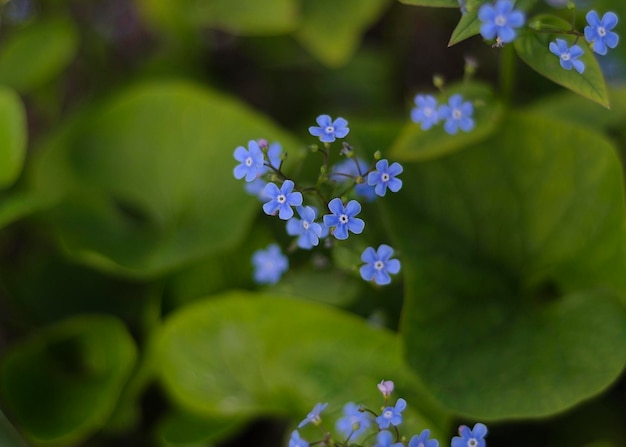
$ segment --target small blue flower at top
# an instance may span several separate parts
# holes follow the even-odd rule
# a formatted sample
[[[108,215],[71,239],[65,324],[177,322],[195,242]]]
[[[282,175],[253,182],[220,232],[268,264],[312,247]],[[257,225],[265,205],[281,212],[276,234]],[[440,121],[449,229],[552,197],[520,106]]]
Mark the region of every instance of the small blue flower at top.
[[[234,158],[241,163],[234,168],[234,175],[236,179],[241,179],[245,177],[245,182],[250,182],[254,180],[265,172],[266,168],[264,165],[264,155],[257,142],[251,139],[248,144],[248,149],[246,149],[242,146],[237,147],[234,153]]]
[[[451,441],[451,447],[486,447],[486,442],[484,439],[487,433],[487,427],[481,423],[476,423],[471,431],[467,426],[463,425],[459,427],[459,432],[460,436],[453,437]]]
[[[618,24],[618,18],[616,14],[612,12],[605,13],[601,20],[596,10],[592,10],[587,13],[586,18],[589,25],[584,27],[584,35],[586,40],[590,43],[592,43],[592,47],[595,53],[602,55],[607,55],[607,47],[612,49],[616,47],[619,41],[619,36],[611,30]]]
[[[439,117],[437,109],[438,105],[435,97],[431,95],[426,95],[418,94],[414,99],[416,106],[411,112],[411,118],[413,122],[421,124],[421,130],[428,130],[433,126],[438,123]]]
[[[336,138],[344,138],[349,133],[348,122],[343,118],[339,117],[333,121],[330,116],[325,114],[317,117],[316,121],[319,127],[311,126],[309,129],[310,134],[319,138],[322,143],[330,143],[334,142]]]
[[[368,163],[362,159],[357,157],[358,158],[348,158],[332,167],[332,171],[329,177],[333,180],[340,182],[344,182],[350,179],[355,179],[360,176],[363,176],[369,169]],[[364,198],[368,202],[372,201],[376,198],[376,194],[374,188],[366,183],[359,183],[354,186],[354,192],[356,196]]]
[[[329,202],[328,207],[332,214],[324,215],[323,220],[324,224],[329,228],[333,228],[332,233],[336,239],[343,240],[347,239],[349,231],[355,234],[359,234],[363,231],[365,224],[362,219],[355,217],[361,210],[361,205],[355,200],[349,201],[345,208],[340,198],[334,198]]]
[[[367,281],[373,280],[377,285],[385,285],[391,283],[391,278],[389,274],[397,274],[400,270],[400,262],[396,259],[390,259],[393,254],[393,249],[389,246],[385,244],[381,244],[376,251],[371,247],[367,247],[363,252],[361,256],[362,261],[366,263],[360,269],[360,273],[362,278]]]
[[[354,403],[350,402],[343,406],[343,412],[344,416],[337,420],[336,425],[337,430],[344,435],[348,439],[359,436],[365,432],[370,427],[372,422],[370,413],[360,410],[360,406]]]
[[[301,192],[293,192],[294,182],[290,180],[285,180],[280,189],[273,183],[268,183],[263,190],[264,195],[270,200],[263,205],[264,212],[269,215],[274,215],[278,213],[279,218],[283,220],[287,220],[292,218],[294,214],[292,207],[295,206],[301,206],[303,202],[303,198]]]
[[[561,67],[567,70],[571,70],[573,68],[579,73],[583,73],[585,66],[583,62],[578,59],[584,52],[580,46],[576,45],[569,46],[565,40],[556,38],[556,42],[550,42],[549,49],[553,54],[559,57]]]
[[[408,447],[438,447],[438,441],[435,439],[429,439],[430,435],[430,430],[424,429],[420,434],[412,437],[409,442]]]
[[[289,447],[309,447],[309,443],[300,437],[298,430],[294,430],[289,441]]]
[[[402,166],[396,162],[390,165],[386,159],[382,159],[377,162],[375,171],[373,171],[368,174],[367,183],[370,186],[375,186],[375,193],[379,196],[385,196],[387,188],[392,192],[396,192],[400,190],[402,186],[402,180],[395,177],[403,172]]]
[[[402,416],[402,412],[406,407],[406,402],[403,398],[399,398],[396,403],[395,407],[388,406],[384,408],[381,414],[376,418],[376,422],[381,430],[388,428],[391,425],[396,426],[402,423],[403,418]]]
[[[447,133],[452,135],[457,133],[459,128],[467,133],[474,128],[473,110],[474,111],[472,103],[468,101],[464,102],[462,96],[458,94],[456,94],[450,97],[447,105],[441,105],[438,112],[440,117],[445,120],[444,129]]]
[[[318,425],[321,421],[320,413],[327,407],[328,403],[317,403],[312,410],[308,414],[306,418],[299,423],[298,428],[301,428],[309,423],[313,423],[314,425]]]
[[[253,278],[259,284],[274,284],[278,282],[285,271],[288,269],[289,265],[287,257],[282,254],[280,247],[276,244],[271,244],[264,250],[257,250],[252,257],[252,262],[254,269]]]
[[[525,17],[522,12],[514,9],[514,2],[510,0],[497,0],[493,5],[486,3],[481,6],[478,12],[478,18],[482,23],[480,27],[480,33],[486,39],[495,39],[498,45],[511,42],[515,39],[516,35],[514,28],[518,28],[524,25],[525,21]]]
[[[314,246],[318,245],[320,239],[324,233],[322,225],[314,222],[317,214],[317,212],[315,208],[308,206],[303,207],[299,206],[296,209],[301,218],[299,219],[294,217],[287,222],[286,229],[287,233],[291,236],[298,236],[297,245],[301,248],[306,249],[310,249]]]
[[[393,439],[392,433],[388,431],[384,430],[377,433],[377,441],[374,447],[404,447],[403,443],[401,442],[392,443]]]

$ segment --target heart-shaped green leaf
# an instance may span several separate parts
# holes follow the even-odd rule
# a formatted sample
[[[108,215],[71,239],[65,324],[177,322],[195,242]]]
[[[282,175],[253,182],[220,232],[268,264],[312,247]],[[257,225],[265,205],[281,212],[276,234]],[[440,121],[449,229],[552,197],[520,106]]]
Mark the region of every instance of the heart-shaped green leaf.
[[[85,119],[67,136],[52,146],[38,174],[37,189],[56,189],[56,176],[46,172],[66,172],[74,180],[64,186],[65,199],[49,216],[63,244],[71,255],[98,268],[130,276],[147,277],[158,275],[191,261],[214,255],[234,247],[244,238],[255,215],[261,209],[258,199],[246,194],[244,181],[237,181],[232,174],[236,163],[232,153],[238,145],[246,146],[249,140],[262,138],[281,142],[292,160],[298,158],[297,143],[287,134],[258,114],[228,98],[195,85],[183,83],[154,83],[136,87],[117,95]]]
[[[577,40],[573,35],[563,35],[530,31],[525,31],[514,42],[515,48],[520,58],[536,71],[550,80],[571,90],[608,108],[609,104],[608,92],[602,71],[591,49],[582,41],[578,39],[578,44],[583,48],[584,54],[578,59],[586,65],[582,74],[573,69],[567,70],[562,68],[559,63],[560,58],[549,50],[549,44],[558,38],[566,41],[569,47]],[[530,22],[540,24],[542,28],[566,30],[570,27],[568,23],[557,17],[546,15],[542,15],[533,18]]]
[[[611,144],[600,135],[586,128],[540,116],[515,115],[505,120],[498,131],[481,144],[428,162],[405,166],[403,191],[386,201],[397,247],[402,247],[403,272],[407,285],[402,330],[408,361],[436,397],[449,408],[475,418],[487,419],[542,416],[561,411],[604,390],[622,372],[626,357],[626,316],[623,308],[626,274],[626,244],[621,167]]]
[[[4,358],[0,367],[0,385],[4,401],[22,431],[35,441],[65,444],[76,443],[103,427],[112,411],[135,362],[135,346],[133,340],[119,320],[108,316],[82,316],[65,321],[41,331],[32,337],[13,346]]]

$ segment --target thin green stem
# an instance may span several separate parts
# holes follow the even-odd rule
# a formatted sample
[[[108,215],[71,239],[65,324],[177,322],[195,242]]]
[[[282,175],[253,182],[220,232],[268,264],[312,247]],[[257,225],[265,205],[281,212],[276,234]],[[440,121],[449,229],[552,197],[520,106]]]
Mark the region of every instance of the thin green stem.
[[[515,89],[516,79],[516,63],[517,63],[514,49],[512,45],[505,45],[502,49],[500,63],[500,84],[501,96],[504,104],[508,106],[512,103]]]

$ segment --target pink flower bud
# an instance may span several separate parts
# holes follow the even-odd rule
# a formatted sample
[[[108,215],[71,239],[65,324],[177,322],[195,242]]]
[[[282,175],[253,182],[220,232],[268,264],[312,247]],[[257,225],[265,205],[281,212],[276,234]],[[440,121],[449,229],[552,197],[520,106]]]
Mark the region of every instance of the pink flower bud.
[[[382,382],[377,385],[379,390],[380,390],[384,397],[387,398],[390,396],[394,389],[394,382],[389,380],[387,381],[383,380]]]

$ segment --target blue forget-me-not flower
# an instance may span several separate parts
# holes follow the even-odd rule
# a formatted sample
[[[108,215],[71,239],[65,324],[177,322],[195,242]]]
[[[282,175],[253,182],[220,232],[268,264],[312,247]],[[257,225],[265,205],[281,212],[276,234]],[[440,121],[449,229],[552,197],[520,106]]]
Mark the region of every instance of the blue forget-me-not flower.
[[[379,196],[385,196],[387,188],[393,192],[396,192],[400,190],[402,186],[402,181],[395,177],[403,172],[403,167],[395,161],[391,166],[385,158],[376,162],[376,170],[368,173],[367,184],[371,186],[375,186],[375,193]]]
[[[246,149],[242,146],[237,147],[234,153],[234,158],[241,163],[234,168],[234,175],[236,179],[241,179],[245,177],[245,182],[250,182],[254,180],[265,172],[266,168],[264,165],[264,155],[257,142],[251,139],[248,144],[248,149]]]
[[[364,175],[368,171],[369,167],[368,163],[362,159],[357,157],[358,158],[348,158],[337,164],[332,168],[332,171],[329,177],[334,180],[341,182],[351,179],[355,179]],[[354,187],[354,192],[358,197],[362,197],[367,201],[372,201],[377,197],[373,186],[369,186],[365,181],[364,183],[357,183]]]
[[[327,407],[328,403],[317,403],[312,410],[308,414],[306,418],[299,423],[298,428],[301,428],[309,423],[313,423],[314,425],[318,425],[321,421],[320,413]]]
[[[619,36],[611,30],[617,25],[618,19],[616,14],[612,12],[606,12],[600,20],[600,18],[595,10],[592,10],[587,13],[586,18],[589,25],[584,27],[584,35],[586,40],[592,44],[593,51],[598,54],[603,55],[607,55],[607,47],[612,49],[616,47],[619,40]]]
[[[384,408],[381,414],[376,418],[376,422],[381,430],[388,428],[391,425],[396,426],[402,423],[403,418],[402,416],[402,412],[406,407],[406,402],[403,398],[399,398],[396,403],[395,407],[388,406]]]
[[[309,443],[300,437],[298,430],[294,430],[289,441],[289,447],[309,447]]]
[[[463,425],[459,427],[459,432],[460,436],[453,437],[451,441],[451,447],[486,447],[486,442],[484,439],[487,433],[487,427],[481,423],[476,423],[471,431],[468,427]]]
[[[585,66],[583,62],[577,59],[585,52],[580,46],[576,45],[569,46],[565,40],[557,38],[555,42],[550,42],[549,49],[553,54],[559,57],[561,67],[567,70],[571,70],[573,68],[579,73],[583,73]]]
[[[264,195],[270,200],[263,205],[264,212],[269,215],[274,215],[278,213],[279,218],[286,221],[292,217],[294,213],[292,207],[302,205],[303,201],[302,193],[298,192],[293,192],[294,182],[290,180],[285,180],[280,189],[273,183],[268,183],[263,190]]]
[[[496,45],[512,42],[515,38],[517,32],[513,29],[523,26],[526,18],[522,12],[514,9],[514,2],[510,0],[497,0],[493,5],[488,3],[483,4],[478,11],[478,17],[481,22],[480,31],[481,35],[486,39],[496,39]]]
[[[256,282],[260,284],[274,284],[279,281],[283,273],[287,270],[289,265],[287,257],[282,254],[280,247],[276,244],[271,244],[264,250],[257,250],[252,257],[252,262],[254,269],[253,277]]]
[[[340,117],[334,120],[328,115],[323,114],[317,117],[316,121],[319,127],[311,126],[309,129],[310,134],[319,138],[322,143],[330,143],[334,142],[336,138],[344,138],[349,132],[348,123],[345,119]]]
[[[332,233],[336,239],[343,240],[347,239],[349,231],[355,234],[359,234],[363,231],[365,224],[362,219],[355,217],[361,210],[361,205],[355,200],[351,200],[345,207],[340,198],[334,198],[329,202],[328,207],[332,214],[324,215],[323,220],[324,224],[329,228],[333,228]]]
[[[337,420],[336,425],[337,430],[347,438],[357,437],[364,433],[371,425],[372,421],[369,413],[360,410],[360,406],[354,403],[350,402],[343,406],[343,412],[344,416]]]
[[[408,447],[438,447],[438,441],[434,439],[429,439],[430,435],[430,430],[424,429],[420,434],[412,437],[409,442]]]
[[[434,125],[438,123],[439,119],[437,108],[438,105],[435,97],[431,95],[425,95],[419,94],[415,96],[414,101],[417,106],[411,110],[411,117],[412,121],[421,125],[421,130],[429,130]]]
[[[474,111],[472,103],[468,101],[464,102],[462,96],[458,94],[456,94],[449,98],[448,104],[441,105],[438,112],[441,119],[445,119],[444,130],[449,134],[456,134],[459,128],[467,133],[474,128],[474,120],[472,116]]]
[[[297,245],[301,248],[306,249],[310,249],[314,246],[318,245],[320,239],[324,233],[322,225],[314,222],[317,214],[317,212],[315,208],[308,206],[303,207],[297,207],[296,209],[301,219],[294,217],[287,222],[286,229],[287,233],[291,236],[299,236],[298,238]]]
[[[375,284],[384,285],[391,283],[390,273],[397,274],[400,270],[400,262],[396,259],[390,259],[393,254],[393,249],[389,246],[385,244],[381,244],[376,251],[371,247],[367,247],[363,252],[361,256],[362,261],[366,263],[360,269],[360,273],[362,278],[367,281],[374,280]]]
[[[377,433],[377,441],[374,447],[404,447],[403,443],[401,442],[392,443],[393,439],[392,433],[388,431],[384,430]]]

